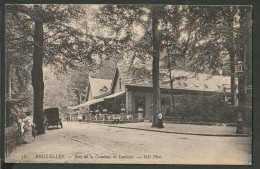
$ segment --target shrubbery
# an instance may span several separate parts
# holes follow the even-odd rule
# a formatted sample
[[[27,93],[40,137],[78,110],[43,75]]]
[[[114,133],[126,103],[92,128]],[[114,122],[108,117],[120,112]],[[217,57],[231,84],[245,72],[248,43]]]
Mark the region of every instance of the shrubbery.
[[[228,103],[224,101],[224,96],[220,94],[215,94],[217,95],[183,95],[175,96],[176,107],[175,111],[172,116],[174,116],[180,117],[181,121],[184,122],[196,122],[217,123],[234,123],[236,120],[236,112],[232,109]]]

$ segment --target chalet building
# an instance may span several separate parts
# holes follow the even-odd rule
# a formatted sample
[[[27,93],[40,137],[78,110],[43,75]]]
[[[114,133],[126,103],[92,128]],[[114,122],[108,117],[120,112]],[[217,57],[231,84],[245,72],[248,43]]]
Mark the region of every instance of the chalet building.
[[[152,115],[152,82],[151,67],[147,67],[147,65],[137,65],[131,67],[118,63],[114,71],[112,79],[105,79],[89,77],[89,83],[87,89],[87,101],[77,106],[73,107],[73,109],[82,109],[86,111],[90,114],[104,114],[111,115],[109,114],[126,115],[126,118],[137,118],[139,113],[145,119],[151,119]],[[215,76],[207,74],[188,72],[177,70],[172,70],[173,87],[172,91],[170,87],[170,82],[168,70],[162,70],[160,73],[160,100],[161,110],[169,115],[172,113],[172,97],[171,92],[174,92],[174,103],[177,108],[182,102],[183,98],[191,96],[191,97],[195,98],[203,96],[208,96],[219,95],[222,101],[229,101],[230,89],[230,77],[221,75]],[[207,106],[206,104],[201,106]]]

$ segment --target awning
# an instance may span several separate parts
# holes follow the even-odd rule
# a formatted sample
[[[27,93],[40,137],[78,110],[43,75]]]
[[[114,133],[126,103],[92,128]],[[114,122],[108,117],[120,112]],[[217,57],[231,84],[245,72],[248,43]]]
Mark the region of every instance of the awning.
[[[99,99],[92,100],[81,104],[70,108],[72,109],[76,109],[81,107],[85,107],[90,105],[104,101],[104,99],[103,98],[99,98]]]
[[[102,98],[104,99],[109,99],[117,97],[125,94],[126,92],[127,91],[122,91],[111,95],[109,95],[105,97]]]
[[[90,105],[104,101],[105,99],[109,99],[117,97],[125,94],[126,92],[127,91],[122,91],[111,95],[109,95],[105,97],[89,101],[76,106],[70,107],[67,108],[72,109],[76,109],[81,107],[85,107]]]

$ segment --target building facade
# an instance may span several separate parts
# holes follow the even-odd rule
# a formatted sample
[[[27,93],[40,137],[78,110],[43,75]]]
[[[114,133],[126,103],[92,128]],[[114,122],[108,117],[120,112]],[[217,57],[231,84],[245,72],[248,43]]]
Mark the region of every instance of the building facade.
[[[131,69],[123,64],[117,64],[112,79],[101,79],[89,77],[89,83],[87,89],[87,102],[74,107],[73,109],[82,109],[86,111],[90,114],[103,114],[111,115],[109,114],[124,115],[133,118],[140,118],[140,113],[143,119],[152,120],[152,82],[151,75],[149,75],[150,70],[148,70],[145,66]],[[210,106],[214,105],[216,101],[212,98],[218,96],[220,99],[220,103],[227,102],[229,101],[230,89],[230,77],[218,75],[219,76],[214,76],[207,74],[200,74],[202,73],[195,74],[191,72],[179,71],[174,70],[172,73],[174,79],[173,84],[173,89],[171,90],[167,71],[161,71],[160,74],[161,77],[160,82],[160,108],[166,116],[175,116],[179,113],[181,117],[185,108],[187,112],[198,111],[198,113],[208,111],[194,108],[186,109],[191,105],[193,101],[197,100],[198,104],[204,104],[199,101],[204,100]],[[172,92],[174,96],[174,103],[172,97]],[[146,71],[148,74],[142,74]],[[213,103],[208,102],[211,99]],[[106,117],[103,116],[104,121]],[[144,68],[141,71],[140,68]],[[190,102],[189,100],[194,100]]]

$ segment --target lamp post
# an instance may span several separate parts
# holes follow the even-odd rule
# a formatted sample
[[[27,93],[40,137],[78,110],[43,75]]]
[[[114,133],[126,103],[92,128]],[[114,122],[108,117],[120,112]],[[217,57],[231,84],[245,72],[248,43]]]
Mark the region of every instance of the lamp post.
[[[246,96],[245,95],[245,81],[244,66],[244,62],[240,60],[238,60],[236,65],[235,68],[236,73],[238,80],[238,103],[237,108],[238,112],[237,121],[237,126],[236,133],[238,134],[242,134],[244,133],[243,124],[243,120],[242,116],[243,106],[245,103]]]

